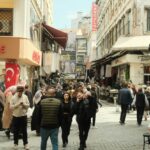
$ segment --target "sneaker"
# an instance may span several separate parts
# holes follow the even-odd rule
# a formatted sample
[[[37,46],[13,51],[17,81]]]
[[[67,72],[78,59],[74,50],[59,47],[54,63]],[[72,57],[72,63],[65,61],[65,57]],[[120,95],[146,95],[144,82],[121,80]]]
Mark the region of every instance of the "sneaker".
[[[99,127],[93,126],[93,129],[97,129]]]
[[[25,150],[29,150],[29,147],[27,143],[24,147]]]
[[[18,145],[16,144],[15,143],[13,148],[14,150],[18,150]]]

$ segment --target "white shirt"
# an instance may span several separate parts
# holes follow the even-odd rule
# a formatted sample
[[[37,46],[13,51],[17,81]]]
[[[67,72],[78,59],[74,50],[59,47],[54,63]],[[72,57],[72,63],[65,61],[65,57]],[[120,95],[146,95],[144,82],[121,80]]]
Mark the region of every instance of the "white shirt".
[[[16,93],[12,98],[10,102],[10,107],[13,111],[13,116],[18,117],[27,116],[27,111],[29,107],[29,102],[28,97],[24,94],[23,93],[21,97],[18,97],[18,93]],[[21,104],[22,103],[24,104]]]

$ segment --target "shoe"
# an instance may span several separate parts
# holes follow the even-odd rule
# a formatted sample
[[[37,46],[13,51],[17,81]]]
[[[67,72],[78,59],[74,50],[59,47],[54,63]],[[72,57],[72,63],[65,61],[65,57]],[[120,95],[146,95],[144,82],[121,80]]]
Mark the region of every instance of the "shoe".
[[[91,128],[96,129],[99,127],[94,126]]]
[[[18,145],[16,144],[15,143],[13,148],[14,150],[18,150]]]
[[[10,131],[8,130],[6,131],[5,132],[5,133],[8,139],[10,139]]]
[[[29,148],[28,144],[25,144],[24,147],[25,150],[29,150]]]
[[[84,147],[85,149],[87,147],[85,142]]]
[[[125,123],[120,121],[120,123],[119,121],[120,125],[125,125]]]
[[[77,149],[80,150],[84,150],[84,146],[83,145],[79,145],[81,146]]]
[[[63,147],[66,147],[67,144],[65,143],[64,142]]]

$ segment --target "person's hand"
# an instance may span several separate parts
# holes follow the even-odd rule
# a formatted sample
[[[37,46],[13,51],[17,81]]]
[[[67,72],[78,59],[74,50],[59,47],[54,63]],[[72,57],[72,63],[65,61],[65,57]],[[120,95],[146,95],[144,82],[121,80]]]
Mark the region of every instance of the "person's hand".
[[[77,99],[77,102],[81,101],[79,100],[81,99]]]
[[[22,102],[19,103],[21,104],[19,105],[24,106],[24,103]]]

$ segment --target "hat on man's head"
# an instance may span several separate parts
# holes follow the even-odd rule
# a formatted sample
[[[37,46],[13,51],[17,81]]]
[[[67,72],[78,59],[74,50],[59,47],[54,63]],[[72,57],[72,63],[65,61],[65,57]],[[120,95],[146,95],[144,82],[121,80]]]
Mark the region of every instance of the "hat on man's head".
[[[23,92],[24,90],[24,86],[18,85],[17,88],[17,92]]]

